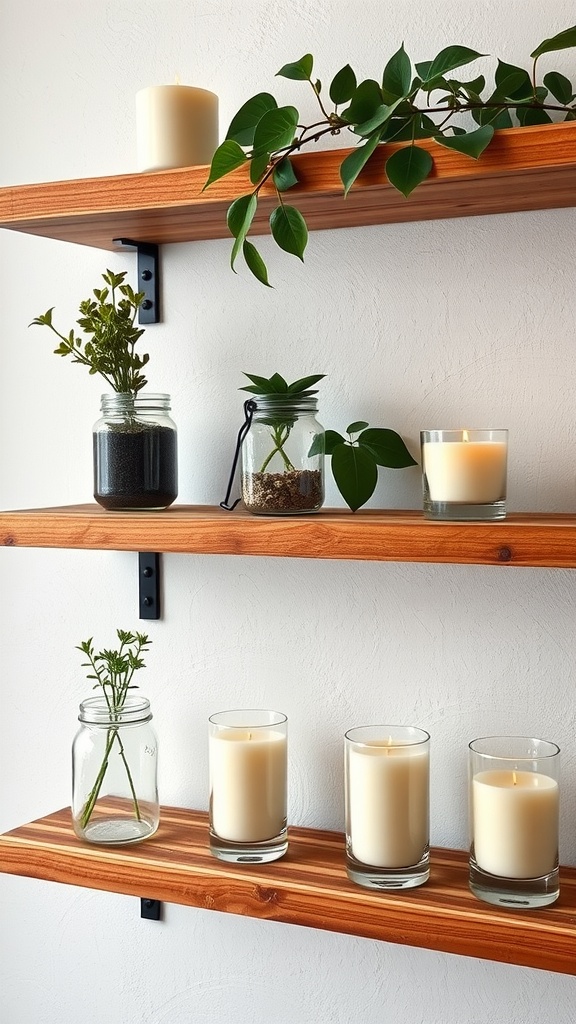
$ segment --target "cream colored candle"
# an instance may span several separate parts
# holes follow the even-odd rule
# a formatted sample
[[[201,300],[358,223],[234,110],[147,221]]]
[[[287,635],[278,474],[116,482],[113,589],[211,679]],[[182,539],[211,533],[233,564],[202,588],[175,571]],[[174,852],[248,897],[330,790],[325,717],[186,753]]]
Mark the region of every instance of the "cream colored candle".
[[[558,864],[559,787],[556,780],[539,772],[506,770],[493,770],[478,772],[472,779],[472,824],[475,859],[481,870],[506,878],[537,878],[552,872]]]
[[[468,439],[468,432],[463,430],[461,440],[425,442],[422,447],[423,470],[427,480],[429,497],[432,501],[477,504],[501,501],[506,495],[507,443],[502,441],[474,440]]]
[[[287,802],[287,736],[279,730],[259,728],[253,730],[236,728],[230,729],[222,728],[209,737],[209,746],[212,830],[221,838],[232,842],[247,843],[259,842],[279,836],[286,824]]]
[[[429,755],[427,746],[423,750],[420,745],[394,746],[392,740],[351,744],[348,751],[347,784],[348,828],[352,854],[358,861],[371,866],[387,868],[407,867],[418,863],[427,849],[429,829]]]
[[[150,171],[196,165],[208,165],[218,145],[218,97],[213,93],[203,89],[182,85],[163,85],[141,89],[136,96],[137,154],[137,167],[139,171]]]

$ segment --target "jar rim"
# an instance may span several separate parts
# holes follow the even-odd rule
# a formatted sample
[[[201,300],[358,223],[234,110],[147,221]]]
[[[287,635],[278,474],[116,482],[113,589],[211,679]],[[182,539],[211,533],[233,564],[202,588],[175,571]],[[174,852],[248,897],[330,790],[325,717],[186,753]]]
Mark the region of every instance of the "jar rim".
[[[122,707],[115,710],[110,706],[104,694],[89,697],[81,701],[78,716],[80,722],[91,724],[109,725],[111,721],[115,723],[126,724],[151,720],[152,716],[149,698],[133,695],[126,695]]]

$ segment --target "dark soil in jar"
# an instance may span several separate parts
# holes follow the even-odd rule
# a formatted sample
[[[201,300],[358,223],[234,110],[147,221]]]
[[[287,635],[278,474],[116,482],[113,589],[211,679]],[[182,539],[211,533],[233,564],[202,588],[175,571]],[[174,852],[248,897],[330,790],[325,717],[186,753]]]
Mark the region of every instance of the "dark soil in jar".
[[[93,433],[94,479],[94,496],[96,501],[108,510],[129,510],[162,509],[168,507],[177,497],[177,432],[169,427],[153,424],[127,423],[120,425],[109,425],[106,429]]]
[[[323,487],[321,471],[315,470],[292,470],[284,473],[253,473],[245,475],[243,481],[243,497],[246,508],[251,512],[262,514],[287,514],[297,512],[316,511],[323,503]]]

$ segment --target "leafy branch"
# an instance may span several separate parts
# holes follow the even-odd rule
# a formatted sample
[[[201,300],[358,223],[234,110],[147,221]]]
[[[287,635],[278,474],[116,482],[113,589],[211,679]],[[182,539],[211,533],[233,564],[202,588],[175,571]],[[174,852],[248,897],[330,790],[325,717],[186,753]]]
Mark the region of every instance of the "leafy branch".
[[[325,455],[331,457],[332,474],[339,491],[351,510],[355,511],[367,502],[376,488],[379,466],[390,468],[399,469],[417,465],[399,434],[389,428],[370,428],[366,421],[355,421],[346,428],[347,439],[334,430],[327,430],[323,439],[315,439],[309,452],[310,456],[320,453],[323,448]]]
[[[129,690],[137,687],[132,681],[135,672],[145,667],[145,663],[141,655],[148,649],[151,642],[145,634],[128,632],[118,629],[117,634],[121,646],[116,650],[106,649],[96,653],[91,639],[82,642],[77,648],[89,659],[81,665],[92,670],[86,677],[95,681],[93,689],[101,688],[107,705],[111,721],[119,721]],[[142,820],[135,789],[119,731],[119,726],[112,725],[108,730],[102,763],[93,786],[82,809],[80,820],[81,829],[85,829],[89,822],[108,768],[109,759],[114,743],[118,744],[120,756],[124,764],[132,796],[135,818]]]
[[[384,146],[384,172],[389,183],[406,197],[429,176],[435,163],[432,154],[417,143],[424,138],[477,160],[490,144],[496,129],[546,124],[563,114],[566,121],[576,120],[576,90],[569,79],[557,71],[548,71],[538,85],[538,60],[545,54],[576,47],[576,25],[541,42],[531,54],[531,71],[498,60],[492,88],[483,74],[465,82],[452,73],[486,55],[459,44],[446,47],[431,60],[413,64],[402,44],[385,65],[381,82],[371,79],[360,81],[348,63],[333,77],[328,90],[333,109],[329,111],[321,96],[322,83],[313,77],[313,58],[311,53],[283,66],[276,75],[292,80],[309,82],[319,105],[322,119],[303,126],[298,109],[290,105],[280,106],[271,94],[263,91],[247,101],[233,117],[224,142],[216,150],[204,188],[240,167],[247,165],[253,189],[233,201],[227,211],[227,223],[234,240],[231,257],[233,271],[240,252],[253,276],[269,287],[267,268],[259,252],[247,236],[254,220],[262,187],[271,180],[279,202],[270,215],[270,230],[279,248],[303,260],[308,238],[307,222],[297,208],[284,202],[284,194],[298,182],[291,156],[326,135],[338,136],[345,130],[357,139],[357,147],[344,157],[339,170],[345,197],[377,147]],[[404,146],[386,154],[385,143],[404,142]]]
[[[71,329],[68,335],[61,334],[53,324],[52,316],[54,307],[32,321],[29,326],[36,325],[47,326],[61,340],[53,353],[65,357],[71,357],[72,362],[87,366],[91,375],[100,374],[115,392],[136,395],[148,382],[140,372],[149,360],[148,354],[138,355],[134,349],[144,330],[135,326],[136,315],[144,299],[144,292],[135,293],[129,284],[124,284],[125,272],[115,274],[108,270],[102,276],[107,287],[93,290],[94,298],[89,298],[81,302],[79,308],[81,316],[77,323],[89,340],[85,340]]]

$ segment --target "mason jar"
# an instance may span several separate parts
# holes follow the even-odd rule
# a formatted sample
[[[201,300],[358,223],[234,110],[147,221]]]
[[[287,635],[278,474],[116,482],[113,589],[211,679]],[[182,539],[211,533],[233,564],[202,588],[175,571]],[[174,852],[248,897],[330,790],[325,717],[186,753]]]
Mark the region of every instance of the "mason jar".
[[[317,419],[317,398],[313,395],[302,393],[298,395],[259,395],[254,398],[255,407],[250,428],[244,439],[242,449],[242,496],[246,509],[252,513],[266,515],[285,515],[314,512],[321,508],[324,500],[324,429]]]
[[[113,393],[101,395],[101,417],[93,427],[94,499],[107,510],[160,510],[172,505],[178,494],[177,453],[177,428],[170,416],[170,396],[166,394],[146,394]]]
[[[81,702],[79,715],[80,727],[73,741],[72,754],[72,818],[74,831],[79,838],[97,844],[124,844],[142,841],[155,833],[159,823],[159,807],[157,785],[158,743],[152,724],[150,704],[146,698],[128,695],[120,709],[111,709],[105,696],[94,696]]]

